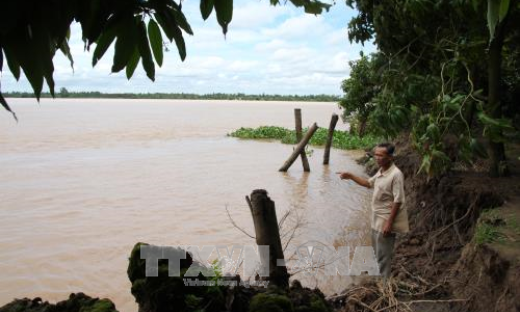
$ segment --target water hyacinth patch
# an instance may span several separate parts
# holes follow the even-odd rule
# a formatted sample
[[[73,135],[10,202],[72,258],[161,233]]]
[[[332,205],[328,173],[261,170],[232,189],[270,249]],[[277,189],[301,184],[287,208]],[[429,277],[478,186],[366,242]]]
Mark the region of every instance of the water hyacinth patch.
[[[275,139],[280,141],[285,144],[296,144],[296,131],[281,127],[273,126],[261,126],[257,128],[241,128],[227,135],[230,136],[245,139]],[[353,149],[364,149],[371,148],[377,144],[380,140],[380,138],[374,136],[368,135],[361,137],[349,133],[345,131],[340,131],[336,130],[334,133],[332,146],[335,148],[348,150]],[[328,132],[328,128],[318,128],[308,144],[315,146],[324,146],[327,140]],[[304,134],[308,128],[303,129]]]

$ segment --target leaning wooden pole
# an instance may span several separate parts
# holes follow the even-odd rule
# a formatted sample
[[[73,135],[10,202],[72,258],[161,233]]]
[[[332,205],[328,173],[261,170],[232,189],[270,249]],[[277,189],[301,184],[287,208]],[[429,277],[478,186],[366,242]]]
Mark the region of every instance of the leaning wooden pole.
[[[294,162],[305,148],[305,147],[308,143],[316,131],[318,127],[316,123],[314,123],[309,129],[303,138],[298,144],[291,155],[286,161],[283,166],[278,170],[282,172],[283,172],[287,171]]]
[[[296,143],[299,143],[302,139],[302,118],[301,109],[297,108],[295,110],[295,123],[296,139]],[[305,172],[310,172],[310,168],[307,156],[305,152],[305,150],[303,150],[300,154],[302,161],[303,168]]]
[[[328,135],[324,154],[324,158],[323,163],[325,165],[329,165],[330,151],[332,145],[333,137],[335,128],[339,118],[337,114],[333,114],[331,120],[328,131]]]
[[[268,265],[269,271],[269,283],[280,287],[287,288],[289,284],[289,275],[286,266],[278,265],[279,261],[284,262],[284,257],[276,213],[275,204],[269,197],[266,190],[260,189],[252,191],[250,199],[246,197],[251,210],[255,229],[257,246],[269,246],[269,264],[262,263],[262,265]]]

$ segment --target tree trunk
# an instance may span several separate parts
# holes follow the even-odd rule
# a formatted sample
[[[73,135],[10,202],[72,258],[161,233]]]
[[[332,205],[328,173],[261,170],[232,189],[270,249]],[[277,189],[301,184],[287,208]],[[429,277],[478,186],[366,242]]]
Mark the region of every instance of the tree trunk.
[[[287,288],[289,284],[289,275],[285,265],[281,266],[278,265],[278,260],[285,261],[280,237],[276,213],[275,204],[269,197],[266,190],[259,189],[252,192],[250,206],[254,224],[256,236],[256,243],[260,246],[269,246],[269,263],[262,263],[263,266],[268,265],[269,271],[269,283],[280,287]],[[261,259],[265,259],[263,256]]]
[[[296,140],[298,144],[302,139],[302,120],[301,109],[297,108],[295,110],[295,122]],[[310,172],[310,168],[307,156],[305,152],[305,150],[303,150],[300,154],[302,161],[303,168],[305,172]]]
[[[488,104],[487,111],[492,118],[502,118],[502,108],[500,100],[500,89],[501,69],[503,40],[504,34],[503,35],[504,24],[503,22],[497,25],[495,36],[489,47],[488,74]],[[504,168],[505,154],[504,143],[500,142],[494,142],[490,137],[489,143],[491,159],[490,174],[493,177],[503,176],[508,170]]]
[[[324,154],[324,158],[323,163],[325,165],[329,165],[330,151],[332,144],[334,132],[334,130],[339,118],[337,114],[333,114],[331,120],[328,131],[328,135]]]
[[[367,118],[362,118],[360,122],[359,127],[358,135],[361,139],[364,135],[366,130],[367,121]]]
[[[283,166],[278,170],[282,172],[283,172],[287,171],[297,158],[300,154],[303,151],[317,129],[318,127],[316,123],[314,123],[309,129],[302,140],[300,142],[296,147],[291,155],[286,161]]]

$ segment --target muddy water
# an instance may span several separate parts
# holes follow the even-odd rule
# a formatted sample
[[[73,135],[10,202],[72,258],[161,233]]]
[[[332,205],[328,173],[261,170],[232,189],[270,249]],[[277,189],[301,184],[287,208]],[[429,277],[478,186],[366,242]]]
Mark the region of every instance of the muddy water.
[[[111,298],[121,311],[136,311],[126,272],[128,255],[133,245],[139,241],[162,245],[253,244],[252,240],[231,225],[226,212],[226,206],[237,224],[250,233],[254,233],[251,217],[243,197],[256,188],[266,188],[276,204],[279,217],[291,208],[293,219],[302,221],[293,244],[314,241],[332,246],[359,245],[366,242],[369,192],[348,182],[340,181],[334,173],[338,170],[349,170],[362,175],[362,168],[354,162],[352,152],[332,150],[330,166],[321,166],[323,150],[316,147],[310,161],[312,173],[304,173],[299,162],[286,173],[278,173],[278,169],[292,150],[292,146],[271,142],[250,141],[227,137],[227,133],[242,126],[253,127],[263,125],[294,126],[293,108],[301,107],[305,127],[315,121],[321,126],[327,127],[332,113],[339,113],[336,104],[227,101],[73,100],[45,100],[39,105],[32,100],[12,99],[10,103],[20,119],[17,125],[5,111],[0,113],[0,306],[16,297],[39,296],[51,301],[66,299],[69,293],[82,291],[90,295]],[[318,286],[329,294],[340,289],[348,282],[344,277],[310,279],[303,278],[309,286]]]

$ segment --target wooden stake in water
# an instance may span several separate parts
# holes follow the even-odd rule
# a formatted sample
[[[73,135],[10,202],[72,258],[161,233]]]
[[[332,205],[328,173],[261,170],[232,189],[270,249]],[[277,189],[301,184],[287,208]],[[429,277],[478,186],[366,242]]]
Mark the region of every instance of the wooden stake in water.
[[[284,164],[279,170],[280,171],[285,173],[303,151],[304,152],[306,146],[318,128],[317,124],[315,122],[308,130],[303,138],[295,148],[293,152],[289,158],[288,158]]]
[[[333,114],[331,120],[329,127],[327,140],[324,155],[323,165],[329,165],[330,151],[332,144],[335,127],[337,123],[339,118],[337,114]]]
[[[296,143],[299,143],[302,139],[302,118],[301,109],[297,108],[296,108],[294,112],[295,112],[295,121],[296,139]],[[302,161],[303,168],[305,172],[310,172],[310,168],[307,156],[305,152],[305,150],[303,150],[300,154]]]
[[[260,246],[269,246],[269,256],[260,254],[260,258],[267,263],[262,263],[263,266],[268,265],[269,273],[269,283],[283,288],[287,288],[289,284],[289,274],[285,265],[279,265],[280,262],[285,263],[276,213],[275,204],[269,197],[266,190],[258,189],[251,192],[251,198],[245,197],[248,203],[252,214],[255,229],[256,243]],[[259,253],[265,252],[259,248]]]

